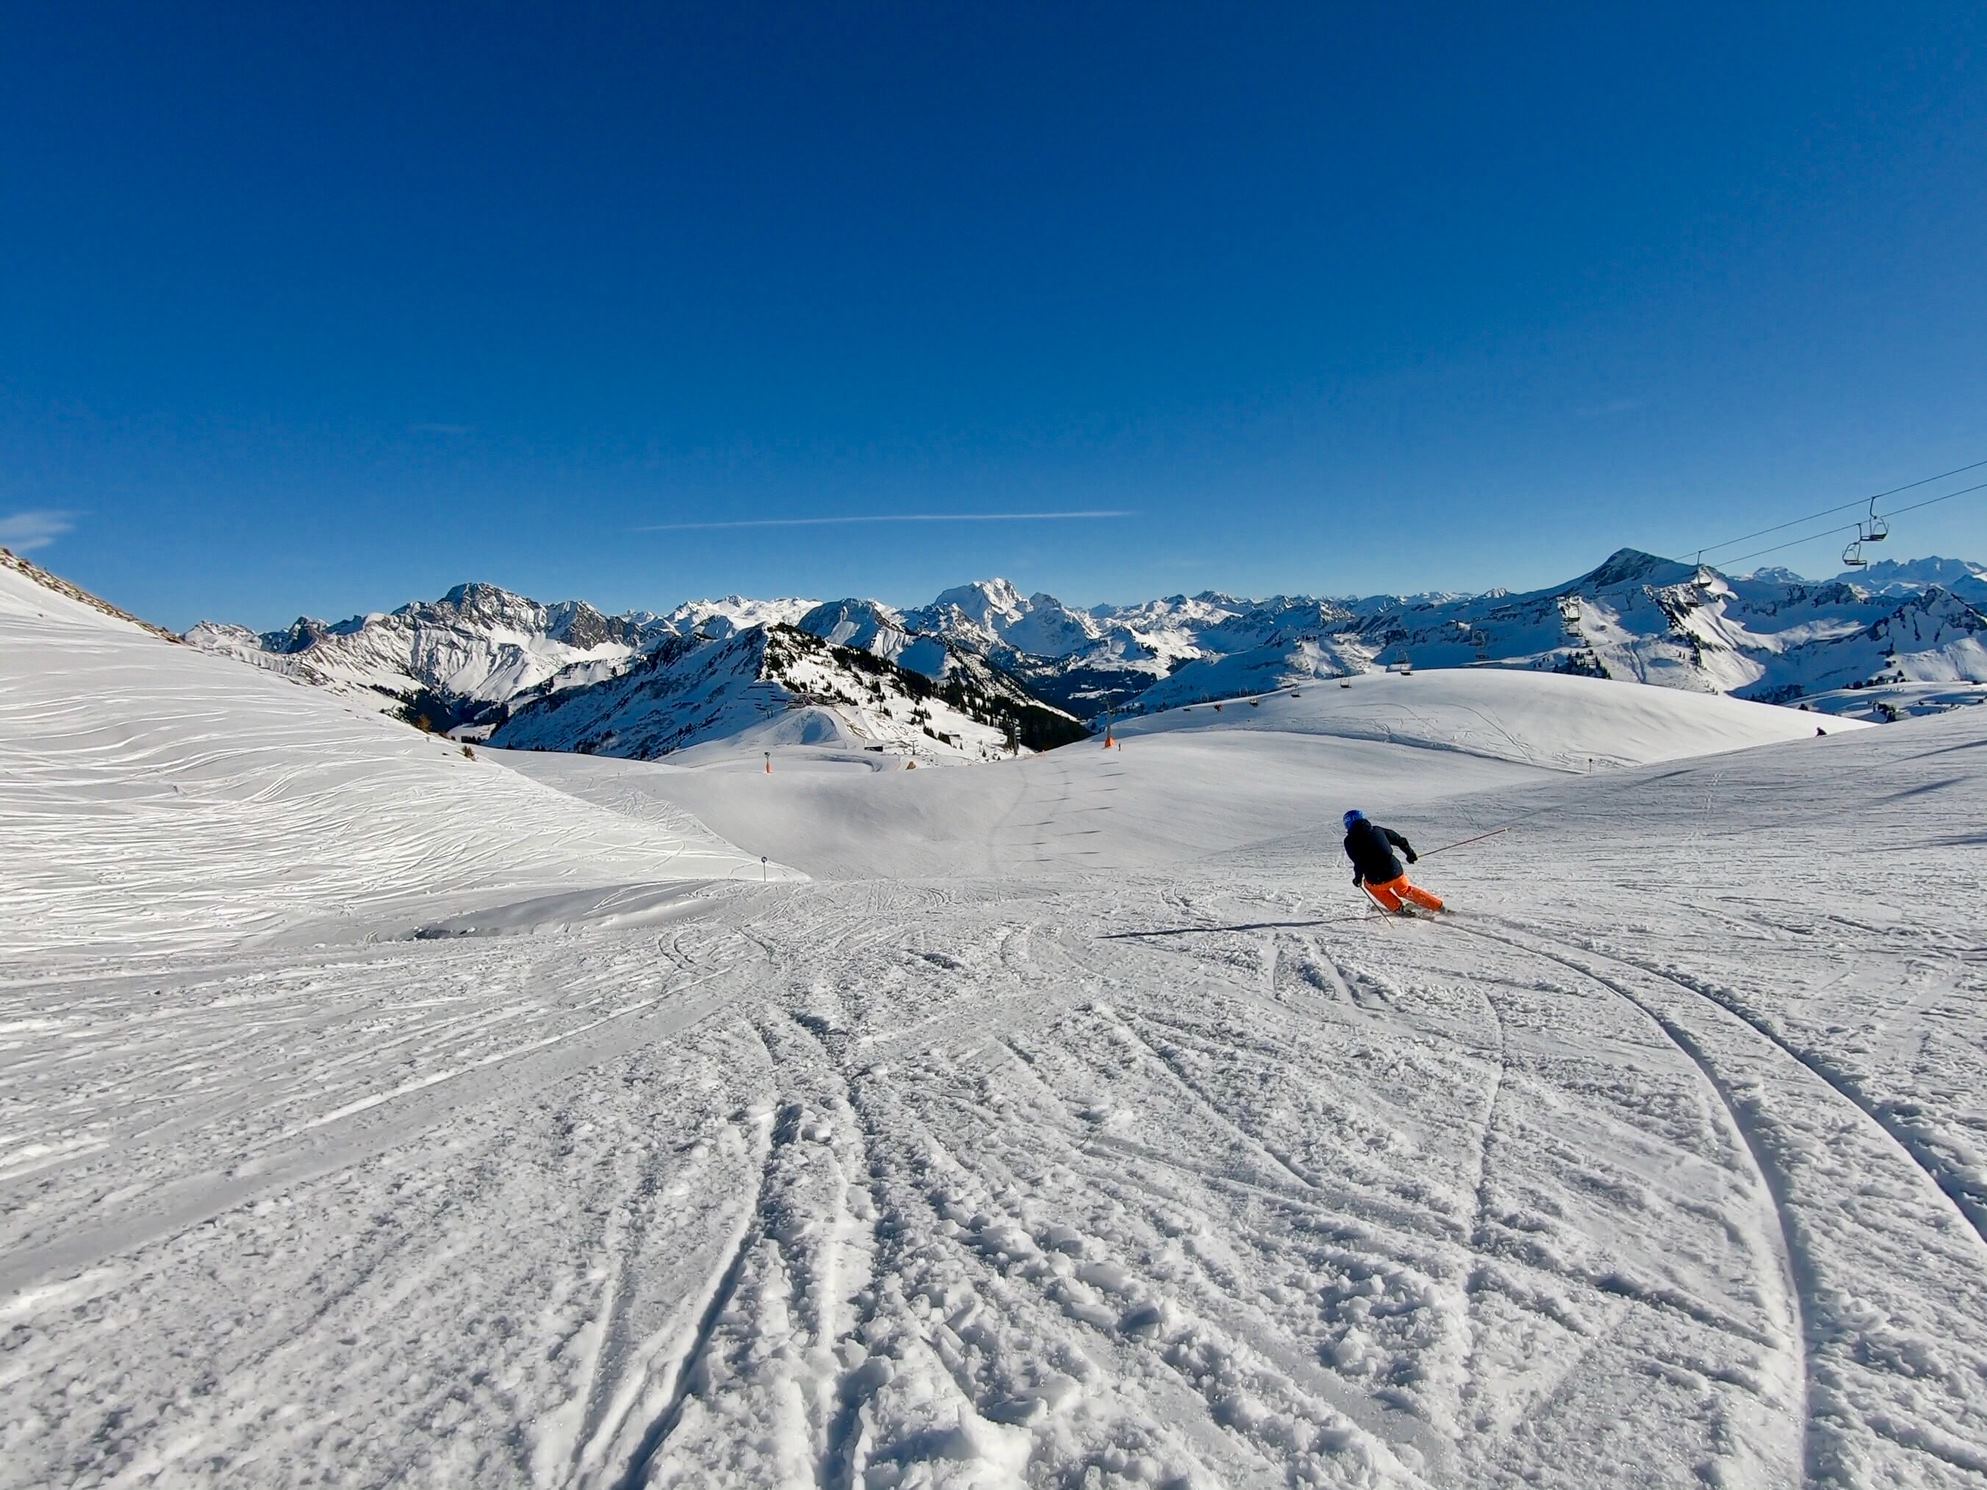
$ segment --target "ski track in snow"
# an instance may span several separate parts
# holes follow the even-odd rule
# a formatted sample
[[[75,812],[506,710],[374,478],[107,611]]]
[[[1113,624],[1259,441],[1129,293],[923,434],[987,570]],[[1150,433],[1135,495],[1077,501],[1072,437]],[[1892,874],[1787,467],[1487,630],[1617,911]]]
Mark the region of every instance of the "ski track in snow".
[[[1693,1033],[1618,982],[1554,950],[1529,946],[1522,940],[1464,926],[1466,933],[1489,937],[1553,961],[1600,984],[1644,1014],[1695,1067],[1727,1116],[1735,1149],[1742,1151],[1765,1199],[1770,1218],[1774,1269],[1786,1298],[1788,1354],[1795,1359],[1789,1374],[1799,1382],[1794,1418],[1801,1445],[1798,1477],[1803,1485],[1817,1480],[1814,1424],[1811,1406],[1812,1370],[1808,1355],[1807,1297],[1801,1279],[1813,1276],[1815,1266],[1805,1247],[1789,1199],[1789,1184],[1784,1170],[1772,1157],[1772,1145],[1745,1101],[1736,1092]]]
[[[983,769],[879,775],[798,753],[776,773],[544,761],[547,779],[615,813],[611,872],[587,882],[567,824],[540,880],[484,854],[427,906],[392,878],[420,856],[393,844],[389,875],[303,941],[156,855],[131,871],[180,895],[169,955],[114,955],[90,928],[128,894],[91,877],[0,974],[0,1486],[470,1485],[635,1490],[639,1487],[1630,1486],[1987,1486],[1987,960],[1972,913],[1987,886],[1979,724],[1960,718],[1584,778],[1386,743],[1186,730]],[[1416,870],[1459,908],[1451,918],[1387,921],[1364,910],[1326,823],[1351,794],[1427,848],[1510,822],[1513,832]],[[821,879],[652,889],[630,866],[678,862],[649,832],[721,866],[792,862]],[[1559,760],[1533,714],[1468,726],[1500,750]],[[493,776],[474,798],[558,823],[557,794]],[[1876,834],[1915,847],[1894,880],[1854,846]],[[272,821],[320,831],[285,805],[299,783],[270,775]],[[60,900],[59,874],[40,865],[34,905]],[[80,830],[62,862],[94,862]]]

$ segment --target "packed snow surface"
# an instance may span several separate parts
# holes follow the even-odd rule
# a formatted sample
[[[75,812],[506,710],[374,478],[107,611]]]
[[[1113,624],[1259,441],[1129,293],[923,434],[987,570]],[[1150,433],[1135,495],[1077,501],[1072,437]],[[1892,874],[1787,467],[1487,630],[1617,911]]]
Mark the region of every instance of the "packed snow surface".
[[[537,756],[470,761],[382,722],[290,697],[292,770],[253,722],[282,682],[0,590],[0,889],[10,909],[0,976],[0,1307],[6,1338],[0,1486],[979,1486],[1987,1486],[1987,724],[1977,711],[1686,759],[1687,746],[1746,744],[1676,690],[1648,717],[1545,706],[1525,674],[1363,679],[1419,700],[1380,730],[1351,726],[1330,697],[1146,722],[1145,732],[997,765],[906,771],[831,745],[663,764]],[[1410,836],[1450,919],[1370,916],[1338,851],[1338,813],[1357,805]],[[622,920],[591,886],[619,882],[645,911]],[[706,855],[707,883],[673,883],[660,865]],[[760,854],[819,876],[761,884]],[[183,908],[205,878],[225,913]]]

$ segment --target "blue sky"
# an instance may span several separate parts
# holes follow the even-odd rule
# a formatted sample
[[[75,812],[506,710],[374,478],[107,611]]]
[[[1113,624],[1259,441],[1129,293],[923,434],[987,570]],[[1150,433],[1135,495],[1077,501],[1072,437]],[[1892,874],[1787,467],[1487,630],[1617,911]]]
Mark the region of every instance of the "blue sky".
[[[387,607],[472,577],[623,609],[719,592],[865,594],[905,603],[992,572],[1081,604],[1190,590],[1353,592],[1546,584],[1628,544],[1677,553],[1987,455],[1987,12],[1972,6],[577,5],[87,6],[9,6],[0,68],[0,538],[130,608],[174,626],[212,615],[259,625]],[[1974,494],[1900,520],[1891,552],[1987,558],[1987,503]],[[680,523],[1061,511],[1133,516],[678,529]],[[1831,573],[1839,539],[1774,557]]]

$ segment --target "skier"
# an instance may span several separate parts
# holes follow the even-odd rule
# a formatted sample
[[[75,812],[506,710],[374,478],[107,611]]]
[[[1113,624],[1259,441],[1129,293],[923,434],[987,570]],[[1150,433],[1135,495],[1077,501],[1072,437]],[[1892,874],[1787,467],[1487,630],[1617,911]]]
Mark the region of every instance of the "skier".
[[[1354,867],[1353,882],[1361,887],[1388,912],[1407,914],[1404,899],[1433,912],[1444,910],[1443,900],[1410,883],[1394,849],[1398,848],[1411,865],[1418,857],[1406,838],[1366,818],[1357,809],[1344,813],[1345,850]]]

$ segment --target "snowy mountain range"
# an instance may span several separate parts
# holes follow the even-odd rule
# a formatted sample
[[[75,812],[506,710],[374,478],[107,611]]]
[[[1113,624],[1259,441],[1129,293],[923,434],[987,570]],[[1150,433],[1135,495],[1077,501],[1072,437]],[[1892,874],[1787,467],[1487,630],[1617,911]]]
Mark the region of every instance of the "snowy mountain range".
[[[188,642],[300,680],[372,699],[380,706],[423,715],[440,729],[455,725],[565,672],[576,681],[591,667],[606,677],[644,652],[651,634],[668,630],[663,619],[608,618],[581,601],[544,605],[486,583],[460,585],[435,602],[415,602],[388,613],[373,613],[332,624],[302,617],[285,630],[258,635],[238,626],[203,621],[185,635]]]
[[[871,599],[727,598],[612,616],[576,600],[547,605],[484,583],[459,586],[440,599],[333,623],[304,618],[278,633],[203,622],[185,640],[442,729],[539,747],[656,755],[763,725],[776,715],[815,709],[814,723],[787,726],[895,750],[932,749],[977,757],[1011,738],[1042,742],[1067,732],[1070,720],[1142,713],[1405,663],[1422,668],[1489,665],[1575,673],[1859,714],[1926,708],[1987,697],[1987,566],[1943,558],[1879,562],[1860,572],[1818,582],[1779,568],[1736,577],[1625,549],[1584,575],[1540,591],[1343,598],[1280,595],[1256,600],[1213,592],[1081,609],[995,578],[947,590],[923,607],[900,610]]]
[[[955,653],[929,638],[913,646],[935,648],[929,673],[901,665],[887,653],[903,635],[882,627],[870,634],[871,646],[842,644],[811,630],[772,621],[743,627],[721,637],[672,635],[610,678],[574,685],[560,676],[511,700],[484,736],[495,746],[650,759],[717,740],[764,745],[832,745],[900,755],[972,760],[1067,743],[1087,733],[1073,717],[1042,705],[1019,684],[969,654]],[[846,623],[830,629],[853,640]]]
[[[1625,549],[1599,567],[1562,585],[1526,593],[1354,603],[1350,617],[1289,628],[1260,646],[1198,659],[1131,701],[1135,712],[1259,691],[1374,666],[1408,664],[1423,668],[1492,665],[1570,672],[1782,703],[1819,700],[1841,713],[1882,697],[1876,690],[1924,684],[1987,683],[1987,613],[1942,584],[1913,577],[1918,565],[1890,565],[1879,585],[1849,578],[1814,582],[1786,573],[1738,578]],[[1980,567],[1928,559],[1924,570],[1950,582],[1980,584]]]

